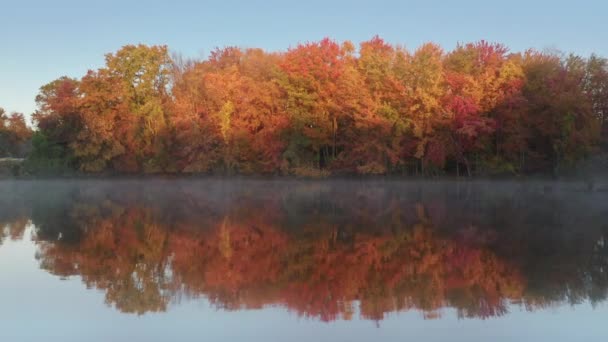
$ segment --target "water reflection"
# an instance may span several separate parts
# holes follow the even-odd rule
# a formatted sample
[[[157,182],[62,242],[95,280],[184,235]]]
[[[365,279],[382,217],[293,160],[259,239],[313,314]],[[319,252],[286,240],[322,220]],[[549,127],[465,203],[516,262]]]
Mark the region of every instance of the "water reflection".
[[[444,308],[455,308],[460,318],[485,318],[507,314],[513,303],[531,310],[553,306],[605,301],[608,292],[608,208],[606,192],[586,193],[573,184],[555,187],[544,184],[514,183],[484,184],[368,182],[336,182],[328,183],[244,181],[167,181],[71,182],[0,183],[0,238],[0,246],[5,239],[22,239],[28,222],[33,224],[39,267],[59,277],[79,276],[87,288],[103,290],[107,303],[123,313],[165,312],[170,304],[205,297],[219,309],[234,310],[279,306],[318,320],[350,319],[356,314],[371,320],[381,320],[389,313],[417,309],[427,318],[440,318]]]

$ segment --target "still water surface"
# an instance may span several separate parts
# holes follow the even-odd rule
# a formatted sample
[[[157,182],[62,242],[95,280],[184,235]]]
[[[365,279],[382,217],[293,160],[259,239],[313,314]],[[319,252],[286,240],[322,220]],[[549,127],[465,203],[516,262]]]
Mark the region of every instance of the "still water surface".
[[[92,181],[0,182],[0,341],[407,341],[608,341],[608,191],[600,187],[590,193],[583,184],[514,182],[485,183],[346,181],[321,182],[229,180]]]

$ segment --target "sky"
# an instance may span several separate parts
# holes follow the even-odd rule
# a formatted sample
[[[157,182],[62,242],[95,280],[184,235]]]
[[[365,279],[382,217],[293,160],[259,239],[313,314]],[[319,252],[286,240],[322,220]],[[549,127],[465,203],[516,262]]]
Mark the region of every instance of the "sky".
[[[81,77],[89,70],[103,66],[104,54],[112,52],[127,44],[162,44],[187,57],[205,57],[213,48],[226,46],[259,47],[273,51],[287,49],[303,42],[320,40],[325,37],[359,43],[378,35],[391,43],[403,45],[412,50],[431,40],[449,50],[460,42],[484,40],[503,43],[514,51],[530,49],[557,49],[586,56],[592,53],[608,56],[608,27],[605,23],[608,13],[608,0],[563,1],[559,0],[507,0],[503,1],[475,0],[377,0],[373,1],[347,0],[265,0],[217,0],[213,1],[141,0],[70,1],[66,0],[0,0],[0,106],[9,112],[16,111],[29,115],[36,109],[35,98],[40,86],[62,76]]]

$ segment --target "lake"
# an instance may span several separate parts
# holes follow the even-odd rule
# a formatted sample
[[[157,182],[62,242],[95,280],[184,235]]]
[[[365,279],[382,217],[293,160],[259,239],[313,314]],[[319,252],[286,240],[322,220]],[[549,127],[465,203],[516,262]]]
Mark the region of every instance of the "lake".
[[[608,341],[608,187],[599,185],[591,192],[585,183],[519,182],[483,182],[347,180],[320,181],[221,179],[179,180],[0,181],[0,341],[371,341]]]

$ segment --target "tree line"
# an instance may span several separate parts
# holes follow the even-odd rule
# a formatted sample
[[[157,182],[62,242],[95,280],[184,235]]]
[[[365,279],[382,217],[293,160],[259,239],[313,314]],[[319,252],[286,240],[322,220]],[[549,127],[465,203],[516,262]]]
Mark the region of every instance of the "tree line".
[[[445,51],[436,44],[427,43],[412,52],[375,37],[356,48],[350,41],[341,43],[328,39],[302,44],[282,52],[267,52],[261,49],[228,47],[214,50],[205,60],[187,60],[170,54],[166,46],[129,45],[105,56],[105,66],[89,72],[80,79],[62,77],[41,87],[33,120],[36,129],[31,134],[30,164],[35,169],[70,169],[85,172],[150,173],[269,174],[291,174],[309,176],[336,174],[405,174],[412,175],[557,173],[600,151],[602,138],[608,130],[608,60],[594,55],[587,58],[553,52],[529,51],[511,54],[505,45],[483,42],[458,45],[453,51]]]
[[[23,114],[19,113],[11,113],[9,116],[4,109],[0,107],[0,158],[5,157],[22,157],[26,155],[28,148],[28,142],[32,134],[31,130],[27,125]]]

